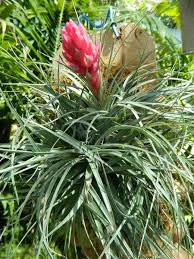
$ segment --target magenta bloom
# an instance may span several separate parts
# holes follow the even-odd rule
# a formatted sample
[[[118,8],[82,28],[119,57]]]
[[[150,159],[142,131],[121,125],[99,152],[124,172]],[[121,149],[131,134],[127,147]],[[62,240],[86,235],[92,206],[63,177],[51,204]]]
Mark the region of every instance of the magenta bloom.
[[[93,44],[86,31],[82,24],[80,23],[77,25],[71,20],[67,22],[62,30],[62,42],[63,54],[67,62],[67,65],[73,69],[76,72],[81,75],[85,76],[88,81],[90,85],[91,90],[95,96],[98,96],[100,84],[100,80],[98,72],[98,63],[100,52],[100,44]]]

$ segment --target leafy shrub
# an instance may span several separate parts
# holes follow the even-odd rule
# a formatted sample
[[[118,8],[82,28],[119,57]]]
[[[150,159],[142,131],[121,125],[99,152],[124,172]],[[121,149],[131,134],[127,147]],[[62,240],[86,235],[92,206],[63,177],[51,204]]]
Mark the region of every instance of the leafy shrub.
[[[180,230],[185,229],[185,245],[189,246],[189,236],[184,219],[185,210],[190,214],[191,209],[181,202],[176,191],[176,183],[180,182],[183,187],[185,195],[183,199],[191,203],[189,196],[190,187],[193,182],[193,165],[182,150],[189,141],[193,131],[191,120],[193,113],[191,108],[182,106],[181,102],[193,92],[193,84],[189,81],[176,79],[176,86],[169,87],[166,78],[158,82],[155,87],[147,92],[140,91],[142,84],[136,84],[136,73],[127,78],[124,83],[113,79],[109,95],[105,94],[107,82],[103,83],[99,101],[92,96],[84,82],[64,66],[64,75],[73,81],[72,85],[62,85],[64,93],[56,92],[48,83],[40,84],[38,80],[28,86],[39,94],[42,100],[39,104],[35,102],[29,110],[27,117],[20,117],[7,97],[6,93],[1,93],[9,104],[12,112],[16,117],[20,126],[15,135],[12,147],[2,147],[1,151],[6,152],[5,161],[1,167],[1,180],[13,185],[19,206],[16,216],[16,223],[23,224],[22,215],[25,215],[25,223],[28,227],[27,234],[32,228],[36,230],[38,243],[37,256],[41,254],[42,249],[53,257],[55,252],[49,246],[60,239],[64,240],[63,254],[71,258],[71,253],[81,247],[83,254],[96,253],[100,256],[107,256],[133,258],[139,255],[146,255],[145,248],[165,258],[165,248],[159,246],[156,240],[160,240],[166,248],[172,246],[171,242],[173,233],[173,227],[168,237],[168,225],[179,226]],[[168,223],[163,217],[162,203],[169,218]],[[49,82],[49,76],[46,81]]]
[[[9,256],[13,256],[19,245],[27,240],[32,249],[32,256],[57,258],[60,253],[68,258],[79,258],[86,255],[90,258],[103,258],[104,254],[108,258],[129,258],[148,257],[148,253],[152,253],[166,259],[168,251],[174,249],[173,239],[178,228],[178,243],[191,251],[191,241],[185,216],[192,215],[192,202],[189,194],[193,184],[193,160],[188,151],[192,145],[193,123],[193,107],[188,104],[193,95],[194,84],[180,73],[175,77],[170,65],[162,70],[155,86],[148,91],[142,92],[142,83],[138,83],[137,71],[121,81],[116,77],[110,82],[103,80],[100,98],[96,99],[89,90],[86,82],[64,66],[63,71],[64,75],[71,83],[57,83],[52,81],[51,76],[52,65],[42,53],[39,61],[27,56],[30,64],[21,59],[20,50],[12,48],[8,52],[5,48],[3,52],[17,67],[18,72],[14,76],[14,83],[8,85],[18,100],[18,94],[14,87],[24,87],[34,94],[23,96],[27,105],[21,117],[8,90],[2,84],[1,95],[11,111],[19,126],[14,134],[12,144],[0,146],[1,153],[0,178],[4,190],[8,186],[13,189],[15,210],[10,221],[9,228],[12,238],[10,243]],[[153,30],[158,37],[157,42],[161,45],[157,26]],[[167,42],[165,53],[169,51],[171,42]],[[146,24],[152,23],[155,18],[148,18]],[[108,85],[110,90],[107,94]],[[8,69],[11,76],[12,71]]]

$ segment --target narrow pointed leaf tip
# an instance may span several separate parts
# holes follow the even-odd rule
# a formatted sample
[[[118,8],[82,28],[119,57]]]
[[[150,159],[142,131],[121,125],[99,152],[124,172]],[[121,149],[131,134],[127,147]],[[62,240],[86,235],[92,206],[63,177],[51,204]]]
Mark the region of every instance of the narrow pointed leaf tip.
[[[63,54],[66,60],[68,66],[75,72],[83,76],[85,76],[90,86],[92,93],[97,97],[99,93],[100,81],[98,68],[98,64],[100,53],[100,44],[94,44],[87,33],[83,25],[80,23],[77,25],[71,20],[67,22],[62,30],[62,44]]]

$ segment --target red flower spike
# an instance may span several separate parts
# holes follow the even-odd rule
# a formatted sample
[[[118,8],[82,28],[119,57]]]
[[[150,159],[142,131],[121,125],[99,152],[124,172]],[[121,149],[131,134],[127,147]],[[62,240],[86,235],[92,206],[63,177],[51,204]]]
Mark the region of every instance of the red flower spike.
[[[91,90],[96,97],[98,97],[100,84],[100,80],[98,70],[98,64],[100,53],[100,45],[98,44],[94,45],[82,24],[77,25],[71,20],[67,22],[62,30],[62,44],[63,54],[67,62],[67,65],[75,72],[86,77],[86,78],[89,83]]]

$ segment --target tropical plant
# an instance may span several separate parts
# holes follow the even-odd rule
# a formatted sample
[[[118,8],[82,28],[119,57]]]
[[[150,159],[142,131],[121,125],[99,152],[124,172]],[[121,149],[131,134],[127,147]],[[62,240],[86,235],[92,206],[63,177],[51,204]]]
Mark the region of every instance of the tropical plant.
[[[178,240],[180,245],[191,250],[191,242],[188,227],[185,221],[185,215],[192,214],[192,202],[189,195],[194,180],[192,158],[183,151],[185,147],[192,144],[190,138],[193,132],[192,120],[193,116],[193,108],[182,105],[193,93],[194,86],[191,81],[168,77],[161,79],[147,92],[140,89],[148,82],[141,82],[138,70],[122,81],[117,79],[118,75],[113,78],[112,82],[108,81],[108,76],[103,79],[98,98],[94,97],[85,80],[79,77],[64,65],[62,71],[70,83],[51,83],[50,75],[42,73],[45,66],[52,67],[52,64],[39,63],[32,61],[39,74],[26,69],[32,82],[22,82],[35,93],[26,112],[27,116],[21,117],[17,112],[6,91],[1,90],[2,95],[18,122],[19,126],[14,136],[11,146],[1,145],[1,157],[5,160],[0,168],[1,180],[4,184],[12,186],[18,208],[12,222],[16,230],[19,223],[26,227],[26,232],[21,241],[33,232],[35,236],[33,241],[36,248],[36,257],[43,256],[56,257],[58,253],[54,249],[58,245],[62,255],[68,258],[80,258],[84,256],[91,258],[147,258],[149,254],[167,259],[169,251],[174,249],[173,238],[176,232],[179,236]],[[180,197],[176,187],[181,184],[184,195]],[[19,59],[17,65],[22,68],[26,65]],[[13,256],[14,250],[9,251],[9,257]],[[169,81],[174,83],[169,86]]]
[[[193,185],[193,161],[190,151],[193,141],[193,106],[188,105],[193,95],[194,86],[190,78],[185,78],[186,73],[177,73],[179,68],[174,71],[170,64],[159,70],[159,76],[155,86],[145,92],[141,88],[148,83],[138,75],[138,70],[122,80],[118,79],[120,72],[109,81],[110,73],[108,68],[102,81],[98,98],[91,93],[88,81],[74,73],[64,65],[61,72],[67,80],[63,83],[52,80],[51,73],[53,66],[48,58],[41,51],[36,53],[42,57],[34,59],[31,52],[26,54],[28,62],[21,58],[21,42],[18,46],[7,49],[2,47],[2,52],[17,69],[17,74],[11,65],[7,70],[10,75],[14,75],[14,82],[9,83],[8,78],[3,79],[0,89],[2,97],[18,124],[11,145],[0,145],[0,170],[1,193],[7,198],[5,190],[10,189],[14,198],[14,214],[10,215],[6,229],[8,234],[4,239],[4,243],[11,239],[10,244],[0,248],[0,257],[13,257],[21,243],[25,244],[21,249],[26,251],[26,244],[30,245],[29,256],[59,258],[57,257],[78,258],[86,257],[93,258],[122,258],[148,258],[148,253],[165,259],[170,251],[176,248],[173,243],[174,237],[180,245],[191,251],[191,240],[187,223],[185,219],[193,216],[192,202],[190,195]],[[24,110],[21,114],[15,106],[15,102],[10,96],[10,92],[19,100],[17,89],[23,87],[33,94],[23,96],[22,102],[27,103]],[[144,21],[146,27],[155,33],[158,44],[162,46],[160,33],[154,22],[154,18],[147,17]],[[163,53],[159,47],[159,57],[166,53],[164,60],[159,59],[160,65],[165,63],[173,40],[165,45]],[[136,13],[133,20],[140,21]],[[54,42],[60,36],[55,34]],[[33,43],[38,46],[37,38]],[[118,20],[123,20],[122,15]],[[27,45],[25,41],[23,47]]]

